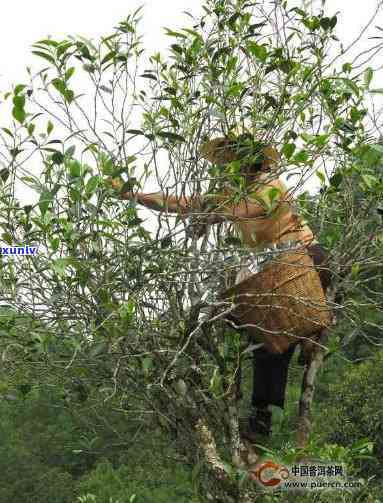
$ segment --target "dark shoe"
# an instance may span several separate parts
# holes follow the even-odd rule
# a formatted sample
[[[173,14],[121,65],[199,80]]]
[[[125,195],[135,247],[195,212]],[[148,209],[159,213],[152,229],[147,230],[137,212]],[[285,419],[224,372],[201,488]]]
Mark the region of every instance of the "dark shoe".
[[[302,348],[299,353],[297,361],[298,365],[302,366],[303,368],[306,364],[306,358],[304,354]]]
[[[299,353],[297,361],[298,365],[303,366],[303,367],[309,364],[311,360],[312,356],[313,344],[312,345],[302,346],[300,348],[300,353]],[[312,336],[314,341],[318,340],[317,339],[317,335],[315,334]]]
[[[263,435],[269,436],[271,434],[271,430],[272,412],[266,408],[257,408],[254,415],[250,416],[249,421],[250,428],[254,431],[259,433]]]
[[[240,435],[241,439],[246,440],[253,444],[258,443],[260,440],[260,434],[251,430],[249,424],[246,425],[241,427],[240,428]]]
[[[271,436],[271,428],[272,412],[267,409],[256,409],[254,413],[248,418],[248,423],[245,427],[241,429],[241,436],[246,439],[253,443],[259,441],[259,435],[267,436]]]

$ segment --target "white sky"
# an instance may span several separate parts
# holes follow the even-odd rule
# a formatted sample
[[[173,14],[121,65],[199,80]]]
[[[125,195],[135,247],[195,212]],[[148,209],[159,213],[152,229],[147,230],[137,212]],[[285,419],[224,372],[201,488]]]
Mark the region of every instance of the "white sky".
[[[4,2],[1,11],[0,34],[0,91],[4,91],[10,83],[22,80],[25,76],[25,66],[35,63],[36,67],[41,61],[30,54],[30,47],[32,43],[49,35],[56,39],[71,34],[81,35],[92,39],[111,32],[113,27],[139,6],[144,5],[141,29],[145,35],[145,47],[150,53],[165,48],[170,39],[163,34],[163,27],[189,26],[190,19],[181,12],[187,10],[198,15],[202,4],[202,0],[148,0],[144,2],[139,0],[111,0],[100,2],[92,0],[68,0],[58,3],[45,0],[21,0]],[[337,27],[337,34],[346,46],[352,41],[371,16],[379,0],[365,0],[358,2],[347,0],[327,0],[326,7],[331,16],[337,11],[341,12]],[[378,25],[383,25],[383,11],[378,16]],[[369,33],[376,35],[378,30],[374,29]],[[299,0],[295,4],[302,4]],[[266,5],[270,0],[265,0]]]
[[[55,39],[69,35],[79,35],[89,38],[97,38],[106,34],[112,33],[114,26],[141,5],[144,5],[141,29],[145,34],[145,48],[151,53],[166,47],[169,38],[163,35],[163,27],[173,27],[180,24],[186,26],[188,25],[187,17],[181,12],[192,9],[195,13],[201,4],[200,0],[146,0],[146,2],[137,0],[109,0],[105,1],[83,0],[67,0],[63,2],[50,2],[46,0],[21,1],[17,2],[6,2],[2,5],[0,29],[0,91],[5,91],[5,84],[21,80],[25,75],[24,67],[34,63],[37,69],[42,60],[30,54],[30,46],[35,42],[50,35]]]
[[[51,35],[56,40],[69,35],[81,35],[87,38],[96,39],[103,35],[111,33],[114,26],[141,5],[144,5],[140,30],[144,35],[144,46],[149,54],[159,50],[164,50],[172,40],[164,34],[163,27],[175,28],[190,26],[191,19],[182,12],[187,10],[198,16],[202,4],[202,0],[132,0],[110,0],[102,2],[91,0],[68,0],[58,3],[45,0],[20,0],[11,2],[6,2],[2,5],[0,30],[0,93],[10,89],[11,84],[27,82],[26,66],[31,66],[34,70],[41,68],[42,60],[31,54],[31,45],[38,40]],[[378,0],[364,0],[360,2],[353,2],[349,0],[327,0],[326,9],[330,16],[339,11],[337,29],[337,35],[346,47],[354,40],[371,17],[378,4]],[[380,11],[377,19],[359,44],[356,54],[380,41],[368,40],[368,36],[383,35],[373,26],[377,24],[383,27],[383,11]],[[383,88],[383,69],[379,69],[370,87]],[[376,69],[383,64],[381,54],[375,59],[368,63]],[[7,125],[8,115],[4,113],[0,118],[1,126]],[[302,5],[302,0],[295,0],[296,5]],[[352,61],[351,53],[344,61]],[[264,0],[266,6],[270,0]]]

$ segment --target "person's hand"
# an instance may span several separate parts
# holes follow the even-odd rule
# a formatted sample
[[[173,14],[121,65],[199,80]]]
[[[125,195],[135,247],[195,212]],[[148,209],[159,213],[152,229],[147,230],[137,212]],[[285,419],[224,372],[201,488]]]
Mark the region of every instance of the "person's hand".
[[[107,180],[115,191],[118,192],[118,197],[121,199],[135,199],[137,195],[132,191],[131,186],[128,182],[123,182],[125,181],[121,178],[115,178],[109,177]],[[124,185],[125,187],[126,185],[125,190],[124,189]]]
[[[133,199],[134,195],[132,191],[126,191],[122,192],[123,186],[124,188],[125,183],[122,178],[115,178],[109,177],[107,180],[108,184],[118,193],[119,198],[124,199]]]
[[[120,178],[115,178],[109,177],[107,180],[110,184],[113,189],[119,192],[120,192],[124,184],[124,181]]]

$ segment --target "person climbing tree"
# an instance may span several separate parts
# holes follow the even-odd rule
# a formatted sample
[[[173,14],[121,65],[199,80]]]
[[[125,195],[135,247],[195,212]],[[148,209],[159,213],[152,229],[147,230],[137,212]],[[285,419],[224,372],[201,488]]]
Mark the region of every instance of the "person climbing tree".
[[[150,193],[134,192],[120,192],[120,199],[134,199],[139,203],[153,210],[189,215],[197,213],[205,215],[204,221],[212,224],[227,220],[231,221],[240,238],[242,245],[250,250],[263,251],[272,250],[274,254],[279,250],[284,252],[299,245],[307,250],[318,270],[324,292],[330,283],[330,272],[323,266],[326,260],[326,252],[314,237],[313,232],[297,212],[294,200],[284,183],[279,177],[277,170],[280,159],[278,152],[271,144],[255,140],[247,133],[234,137],[220,137],[204,143],[200,149],[201,157],[209,161],[219,168],[220,190],[188,197],[179,197],[161,192]],[[251,441],[256,441],[258,434],[269,435],[271,431],[272,412],[270,406],[284,407],[288,368],[296,346],[300,342],[294,342],[285,349],[272,351],[265,345],[253,351],[253,378],[252,411],[246,428],[241,431],[242,436]],[[247,264],[238,273],[235,281],[236,285],[255,273],[250,264]],[[113,188],[121,190],[123,183],[119,178],[111,180]],[[228,316],[228,322],[235,322],[235,318]]]

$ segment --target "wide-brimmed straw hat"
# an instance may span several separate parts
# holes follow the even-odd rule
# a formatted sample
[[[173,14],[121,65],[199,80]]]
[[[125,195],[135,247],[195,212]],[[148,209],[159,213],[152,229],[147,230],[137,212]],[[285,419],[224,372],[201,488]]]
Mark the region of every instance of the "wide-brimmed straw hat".
[[[199,152],[201,157],[215,164],[222,165],[237,160],[246,158],[247,160],[251,159],[254,164],[258,164],[262,163],[262,169],[269,169],[272,165],[280,160],[279,154],[275,148],[268,144],[256,140],[249,135],[245,134],[232,138],[220,137],[207,141],[201,145]]]

